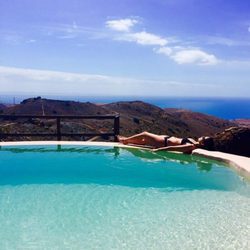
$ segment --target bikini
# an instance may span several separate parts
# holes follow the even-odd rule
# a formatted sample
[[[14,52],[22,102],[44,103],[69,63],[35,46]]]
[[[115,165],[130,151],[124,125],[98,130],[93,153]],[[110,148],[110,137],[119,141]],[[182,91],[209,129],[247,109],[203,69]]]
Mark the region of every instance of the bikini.
[[[183,145],[187,143],[194,144],[193,142],[188,139],[190,138],[183,138],[181,141],[181,145]]]
[[[164,147],[167,147],[168,145],[168,139],[172,136],[165,136],[164,139]]]
[[[181,144],[179,145],[183,145],[188,143],[193,144],[195,144],[187,138],[183,138],[181,141]],[[165,137],[164,138],[164,147],[167,147],[168,145],[168,139],[172,136],[167,136]]]

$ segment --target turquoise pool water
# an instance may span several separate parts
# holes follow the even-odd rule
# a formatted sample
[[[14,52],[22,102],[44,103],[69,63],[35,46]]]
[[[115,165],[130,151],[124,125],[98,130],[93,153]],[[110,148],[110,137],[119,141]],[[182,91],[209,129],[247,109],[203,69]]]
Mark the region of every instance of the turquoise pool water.
[[[46,146],[36,147],[25,146],[21,147],[1,147],[0,155],[0,249],[182,249],[250,249],[249,237],[250,233],[250,185],[232,170],[215,162],[194,156],[165,153],[153,153],[141,150],[101,147],[58,146]]]

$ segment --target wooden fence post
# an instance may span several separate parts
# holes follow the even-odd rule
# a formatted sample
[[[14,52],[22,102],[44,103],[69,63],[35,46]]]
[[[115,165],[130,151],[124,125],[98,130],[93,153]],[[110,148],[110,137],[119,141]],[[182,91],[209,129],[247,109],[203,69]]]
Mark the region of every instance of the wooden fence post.
[[[60,141],[61,141],[61,132],[60,119],[61,121],[60,117],[58,117],[56,118],[57,122],[57,140]]]
[[[117,142],[118,140],[117,136],[119,135],[120,131],[119,132],[120,126],[120,119],[119,115],[116,115],[114,119],[114,141]]]

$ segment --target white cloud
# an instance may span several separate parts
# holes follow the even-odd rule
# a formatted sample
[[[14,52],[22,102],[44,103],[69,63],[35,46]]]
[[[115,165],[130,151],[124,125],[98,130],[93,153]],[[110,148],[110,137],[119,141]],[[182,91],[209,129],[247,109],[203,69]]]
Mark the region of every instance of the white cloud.
[[[170,56],[172,54],[173,50],[172,48],[168,47],[160,47],[162,48],[158,48],[156,49],[155,47],[154,51],[159,54],[164,54],[162,55]]]
[[[118,20],[111,20],[106,22],[106,26],[111,29],[119,32],[114,35],[114,39],[122,41],[134,42],[140,45],[158,46],[152,50],[158,54],[162,54],[168,57],[173,60],[179,64],[187,64],[210,65],[214,65],[218,63],[218,59],[213,54],[209,54],[200,49],[194,48],[185,48],[182,41],[174,39],[175,40],[167,39],[155,34],[144,31],[138,32],[130,32],[130,28],[134,26],[138,21],[134,19],[122,19]],[[210,42],[227,44],[231,46],[232,42],[230,39],[220,38],[216,38],[212,37]]]
[[[166,39],[154,34],[143,31],[142,32],[132,33],[126,34],[128,35],[123,36],[123,39],[126,40],[130,41],[135,42],[138,44],[143,45],[154,45],[165,46],[168,42]]]
[[[213,84],[211,84],[209,80],[202,79],[201,82],[186,82],[170,80],[162,80],[142,79],[115,77],[106,75],[84,74],[65,72],[17,68],[0,66],[0,88],[2,94],[7,94],[16,95],[20,94],[25,95],[36,95],[43,96],[47,95],[66,96],[87,96],[91,97],[98,96],[124,96],[131,97],[135,96],[140,97],[151,96],[183,96],[183,92],[187,96],[199,96],[204,93],[208,96],[221,96],[221,92],[225,96],[247,96],[247,92],[242,90],[248,89],[248,78],[239,80],[237,76],[232,79],[230,72],[236,68],[232,66],[223,69],[228,69],[227,79],[228,78],[227,84],[221,84],[221,79],[213,79]],[[246,64],[245,71],[249,69]]]
[[[104,80],[108,78],[109,77],[101,75],[81,74],[74,73],[55,71],[40,70],[30,69],[17,68],[9,67],[4,67],[0,66],[0,72],[1,76],[13,77],[17,76],[22,77],[24,77],[30,80],[39,81],[45,81],[49,80],[52,81],[56,80],[60,80],[68,82],[75,81],[83,81],[95,79],[100,79]]]
[[[248,28],[248,32],[250,32],[250,25]]]
[[[185,50],[180,50],[170,57],[179,64],[192,64],[192,63],[200,65],[214,65],[218,63],[218,59],[214,56],[215,55],[209,54],[199,49],[189,49]]]
[[[139,22],[135,19],[131,19],[127,18],[128,19],[111,20],[106,22],[106,26],[112,30],[121,32],[123,33],[118,33],[115,37],[116,40],[120,40],[132,42],[136,42],[137,44],[144,45],[152,45],[165,46],[168,42],[166,39],[154,34],[146,32],[147,31],[136,32],[132,32],[130,31],[133,26]]]
[[[111,20],[110,20],[106,22],[106,26],[111,29],[117,31],[126,32],[130,31],[130,30],[134,25],[138,23],[139,22],[135,19],[126,18],[128,19]]]
[[[179,64],[188,64],[209,65],[214,65],[218,63],[219,62],[217,58],[213,55],[205,52],[199,49],[194,49],[196,48],[190,49],[185,49],[184,47],[174,46],[172,47],[166,47],[154,48],[154,52],[165,55]]]
[[[103,75],[85,74],[81,74],[66,72],[39,70],[8,67],[0,66],[0,85],[1,93],[16,93],[40,95],[49,95],[88,96],[120,96],[122,95],[131,97],[131,93],[135,96],[162,96],[171,95],[175,96],[184,92],[194,95],[193,90],[191,94],[189,89],[195,89],[198,94],[206,88],[214,89],[217,86],[208,86],[205,84],[200,84],[171,81],[163,81],[139,79],[116,77]]]

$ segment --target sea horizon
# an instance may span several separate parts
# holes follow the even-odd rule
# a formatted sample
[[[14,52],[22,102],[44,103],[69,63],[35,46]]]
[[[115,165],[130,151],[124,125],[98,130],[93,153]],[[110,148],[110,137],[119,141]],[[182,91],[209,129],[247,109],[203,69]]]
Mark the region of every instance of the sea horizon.
[[[127,101],[141,101],[157,106],[161,108],[173,108],[184,109],[196,112],[200,112],[206,114],[215,116],[221,118],[230,120],[239,119],[250,119],[250,98],[246,97],[192,97],[182,96],[184,97],[176,96],[167,97],[157,96],[87,96],[53,95],[46,95],[41,95],[42,99],[43,98],[58,100],[72,101],[85,102],[90,102],[100,104],[105,104],[114,102]],[[27,95],[15,94],[7,94],[3,95],[0,95],[0,103],[7,104],[19,104],[24,100],[30,98],[34,98],[38,96],[34,94]]]

